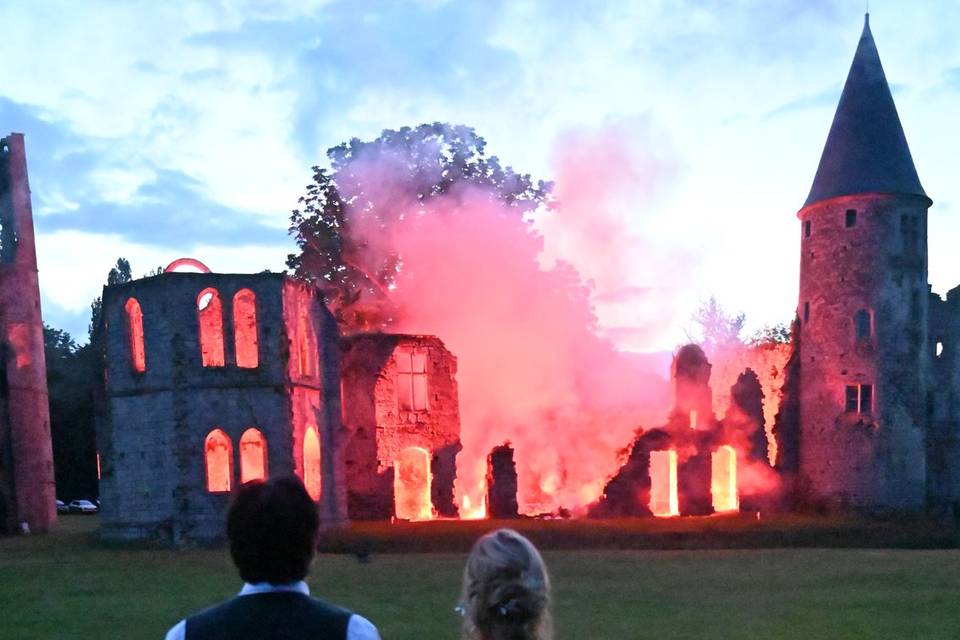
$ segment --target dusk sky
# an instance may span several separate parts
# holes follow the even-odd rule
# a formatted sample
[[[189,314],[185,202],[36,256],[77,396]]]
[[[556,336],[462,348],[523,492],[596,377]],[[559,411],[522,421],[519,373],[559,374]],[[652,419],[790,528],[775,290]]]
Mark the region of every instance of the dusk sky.
[[[800,227],[795,215],[806,198],[863,24],[863,2],[830,0],[531,2],[360,2],[8,2],[0,5],[0,133],[26,134],[45,322],[85,340],[90,306],[117,257],[127,257],[137,277],[180,256],[196,257],[222,273],[280,270],[295,245],[286,232],[290,212],[328,147],[353,137],[372,139],[383,129],[436,121],[473,125],[503,162],[543,180],[557,178],[559,160],[580,153],[600,167],[609,149],[611,183],[599,188],[597,219],[617,230],[618,271],[613,285],[576,241],[583,224],[543,223],[550,255],[571,261],[587,277],[603,278],[596,301],[602,327],[626,349],[672,349],[700,300],[712,294],[729,310],[746,312],[750,327],[791,320],[796,305]],[[960,283],[960,159],[960,2],[871,0],[871,25],[922,184],[934,202],[929,218],[930,282],[940,294]]]

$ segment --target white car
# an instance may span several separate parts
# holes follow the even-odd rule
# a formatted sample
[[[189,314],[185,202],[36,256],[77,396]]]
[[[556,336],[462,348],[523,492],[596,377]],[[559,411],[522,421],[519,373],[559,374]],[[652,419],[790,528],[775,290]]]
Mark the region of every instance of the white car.
[[[88,500],[81,499],[71,501],[68,506],[70,513],[96,513],[98,510],[97,506]]]
[[[55,502],[56,504],[56,510],[58,514],[63,513],[68,513],[69,509],[67,505],[62,501],[57,498]]]

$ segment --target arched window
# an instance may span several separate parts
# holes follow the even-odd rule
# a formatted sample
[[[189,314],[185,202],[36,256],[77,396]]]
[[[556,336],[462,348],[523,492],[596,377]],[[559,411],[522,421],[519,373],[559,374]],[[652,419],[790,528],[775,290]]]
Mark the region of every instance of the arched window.
[[[199,327],[199,333],[202,361],[203,367],[222,367],[225,363],[224,352],[222,307],[219,294],[215,288],[209,288],[204,290],[198,295],[197,300]]]
[[[311,426],[305,431],[303,446],[303,478],[304,484],[310,496],[315,500],[319,500],[321,493],[322,484],[321,479],[321,454],[319,437],[315,428]]]
[[[243,368],[256,368],[258,364],[258,347],[256,305],[255,294],[249,289],[241,289],[233,297],[233,315],[236,362],[237,366]]]
[[[300,375],[305,376],[312,376],[316,375],[316,366],[318,355],[315,332],[310,318],[305,310],[298,319],[297,346],[298,370]]]
[[[254,480],[265,480],[267,476],[267,443],[262,433],[257,428],[249,428],[242,435],[240,441],[240,480],[241,484]]]
[[[856,312],[854,320],[856,339],[859,340],[869,339],[872,335],[872,323],[871,314],[868,309],[861,309]]]
[[[711,458],[712,474],[711,489],[713,509],[716,513],[735,511],[739,510],[739,503],[737,479],[737,455],[735,449],[728,445],[723,445],[713,452]]]
[[[420,447],[409,447],[401,451],[394,465],[394,482],[395,514],[398,519],[411,520],[428,520],[432,517],[430,453]]]
[[[233,457],[232,444],[229,436],[220,429],[214,429],[207,436],[205,442],[205,451],[207,486],[208,491],[212,493],[228,492],[232,489],[233,466]]]
[[[127,318],[127,328],[129,339],[132,365],[135,371],[141,372],[145,372],[145,354],[142,310],[137,300],[131,297],[127,301],[125,307]]]

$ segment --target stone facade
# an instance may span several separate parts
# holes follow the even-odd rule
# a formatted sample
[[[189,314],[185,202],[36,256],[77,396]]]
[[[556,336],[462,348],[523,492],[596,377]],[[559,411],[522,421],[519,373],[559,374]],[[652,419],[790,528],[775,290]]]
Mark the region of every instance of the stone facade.
[[[42,323],[31,205],[23,134],[12,134],[0,140],[0,534],[20,530],[24,523],[33,533],[49,530],[56,522],[54,475]]]
[[[103,289],[103,327],[105,366],[103,404],[98,413],[98,447],[101,463],[101,535],[116,539],[148,539],[177,545],[212,542],[223,535],[223,518],[230,492],[245,476],[297,474],[314,494],[323,520],[328,523],[346,520],[345,469],[341,453],[338,327],[316,291],[277,273],[242,275],[168,272]]]
[[[453,517],[458,514],[454,499],[454,481],[456,473],[456,456],[461,447],[458,397],[456,379],[456,359],[437,337],[374,333],[344,337],[342,343],[343,424],[347,434],[346,459],[350,517],[354,519],[382,519],[402,515],[395,513],[395,463],[410,447],[422,450],[429,460],[430,494],[431,510],[436,516]]]

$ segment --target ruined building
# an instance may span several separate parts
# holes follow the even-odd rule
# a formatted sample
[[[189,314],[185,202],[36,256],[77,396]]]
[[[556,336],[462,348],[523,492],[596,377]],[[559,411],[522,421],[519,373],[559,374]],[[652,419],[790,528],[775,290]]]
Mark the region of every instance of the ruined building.
[[[459,417],[455,379],[455,360],[435,337],[363,335],[341,341],[336,324],[316,290],[280,274],[217,274],[194,260],[177,260],[161,274],[107,287],[103,293],[104,395],[97,426],[101,465],[102,533],[107,538],[146,539],[183,544],[215,540],[222,535],[222,519],[231,490],[239,483],[278,474],[297,474],[318,503],[322,520],[334,524],[350,517],[422,519],[456,513],[453,504],[454,459],[459,446]],[[201,273],[180,271],[182,266],[192,266]],[[417,498],[427,491],[426,508]],[[341,348],[345,374],[341,381]]]
[[[0,140],[0,534],[20,529],[24,523],[34,532],[49,530],[56,521],[54,476],[42,324],[31,206],[23,134],[11,134]]]
[[[800,501],[835,507],[892,510],[915,510],[957,499],[958,447],[957,369],[950,367],[958,320],[953,292],[945,303],[931,293],[927,278],[927,211],[932,202],[921,186],[866,17],[864,27],[808,198],[799,212],[801,252],[799,299],[799,435],[796,443],[799,464],[797,486]]]

